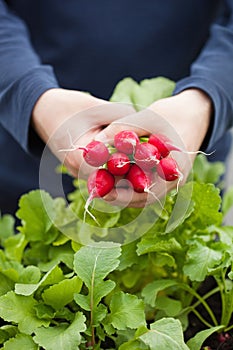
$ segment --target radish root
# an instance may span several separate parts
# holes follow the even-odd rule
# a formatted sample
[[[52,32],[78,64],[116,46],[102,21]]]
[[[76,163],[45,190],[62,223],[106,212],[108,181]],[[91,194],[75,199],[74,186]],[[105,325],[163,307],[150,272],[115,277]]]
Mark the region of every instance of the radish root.
[[[90,212],[89,207],[94,198],[93,193],[91,193],[86,202],[84,208],[84,213],[83,220],[85,224],[86,220],[86,214],[89,214],[91,218],[95,221],[98,226],[100,226],[100,225],[95,216]]]

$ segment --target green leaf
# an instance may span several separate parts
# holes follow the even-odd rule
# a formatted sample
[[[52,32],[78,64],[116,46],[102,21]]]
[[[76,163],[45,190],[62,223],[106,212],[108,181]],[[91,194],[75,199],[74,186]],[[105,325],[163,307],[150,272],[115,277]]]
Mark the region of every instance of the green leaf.
[[[55,315],[55,313],[53,309],[49,305],[45,305],[45,304],[41,302],[37,304],[34,307],[35,313],[36,311],[36,316],[40,319],[44,319],[51,320]]]
[[[48,232],[52,227],[55,216],[54,203],[52,198],[47,192],[40,190],[35,190],[23,195],[20,199],[19,204],[19,208],[16,214],[17,217],[22,220],[22,226],[18,229],[24,233],[29,241],[42,241],[46,242],[48,238],[47,236]]]
[[[50,305],[56,310],[57,310],[63,307],[69,303],[74,300],[74,294],[80,292],[82,286],[82,282],[79,278],[75,276],[74,278],[68,279],[63,280],[57,284],[55,284],[51,286],[43,292],[42,297],[46,304]]]
[[[113,290],[115,286],[115,282],[108,280],[104,281],[102,281],[98,283],[95,287],[91,288],[88,295],[76,294],[74,295],[74,299],[77,304],[82,308],[87,311],[91,311],[92,308],[96,307],[103,297],[107,295]]]
[[[179,314],[179,313],[182,309],[182,304],[180,300],[178,300],[165,296],[159,296],[157,299],[156,304],[156,308],[165,312],[166,316],[173,317],[174,317]]]
[[[63,228],[67,225],[72,224],[72,222],[77,221],[77,217],[73,211],[67,206],[67,203],[65,199],[63,198],[58,197],[58,198],[53,199],[54,212],[55,212],[54,218],[54,222],[55,226],[59,228],[62,233],[64,233],[63,230]],[[81,193],[78,194],[81,196]]]
[[[177,286],[177,282],[175,280],[167,279],[161,279],[148,283],[142,291],[142,296],[144,297],[145,303],[150,305],[153,307],[155,307],[158,293],[163,290],[170,287]]]
[[[66,324],[62,324],[58,326],[43,328],[42,327],[35,330],[34,341],[46,350],[63,349],[76,350],[80,348],[77,346],[81,344],[81,335],[80,333],[86,330],[85,320],[85,316],[80,312],[78,312],[75,317],[74,321],[70,325]]]
[[[110,304],[110,310],[109,321],[113,326],[115,328],[119,330],[124,330],[128,328],[135,329],[140,326],[145,325],[145,321],[144,304],[142,300],[138,299],[136,295],[132,295],[121,291],[114,294],[112,297]]]
[[[131,266],[139,261],[139,258],[136,252],[137,241],[136,240],[132,242],[124,245],[122,246],[122,250],[120,258],[120,263],[117,269],[117,270],[121,271]]]
[[[57,283],[64,279],[64,276],[62,271],[58,266],[54,266],[51,270],[46,273],[38,283],[16,283],[15,287],[15,291],[17,295],[18,294],[26,296],[32,295],[39,287],[52,284]]]
[[[204,228],[205,230],[208,226],[215,225],[220,225],[222,222],[222,214],[220,211],[221,198],[219,189],[212,184],[208,183],[209,184],[203,184],[195,182],[193,184],[193,188],[192,199],[195,204],[195,207],[193,212],[189,219],[189,225],[192,224],[196,228],[200,228],[198,229]]]
[[[136,81],[129,77],[127,77],[120,81],[116,86],[112,95],[110,99],[111,102],[118,102],[130,104],[133,104],[133,94],[135,87],[139,86],[138,85]]]
[[[89,305],[97,305],[100,300],[100,296],[102,297],[106,295],[114,288],[115,284],[107,281],[103,281],[111,271],[115,270],[119,263],[118,257],[120,256],[121,250],[119,245],[111,243],[104,242],[100,242],[91,246],[87,246],[83,247],[75,254],[74,261],[74,269],[78,276],[85,284],[89,290],[89,294],[88,298],[90,299]]]
[[[6,239],[4,244],[5,248],[5,253],[8,258],[16,261],[21,262],[23,256],[24,250],[28,242],[27,241],[24,234],[20,233],[18,233],[18,234],[8,238],[9,239]]]
[[[31,334],[38,327],[43,326],[48,326],[48,322],[44,320],[37,319],[35,312],[34,307],[37,303],[33,297],[28,297],[17,295],[12,291],[11,291],[6,294],[0,297],[0,317],[9,322],[13,322],[19,325],[18,326],[20,331],[27,334]]]
[[[4,295],[5,294],[9,291],[14,289],[14,282],[1,273],[0,274],[0,282],[1,280],[0,287],[0,296]]]
[[[209,270],[214,267],[221,261],[222,257],[222,252],[212,249],[207,246],[203,245],[196,241],[189,249],[187,254],[188,258],[183,268],[184,273],[189,276],[192,281],[198,281],[200,282],[204,280],[208,274]]]
[[[16,336],[18,333],[19,332],[17,326],[6,324],[8,325],[3,325],[0,329],[0,344],[2,344],[9,339]]]
[[[190,350],[200,350],[203,343],[210,335],[219,330],[223,328],[223,326],[219,325],[221,326],[212,327],[208,329],[198,332],[195,336],[187,341],[187,344]]]
[[[232,247],[233,245],[233,226],[222,226],[218,227],[214,226],[210,228],[210,232],[213,232],[218,234],[220,242],[225,243],[227,246]]]
[[[182,350],[189,350],[189,348],[185,345],[183,337],[183,333],[180,321],[172,318],[163,318],[151,324],[150,330],[139,337],[146,345],[148,345],[151,350],[163,349]]]
[[[93,313],[93,322],[92,326],[94,327],[98,327],[99,326],[100,322],[102,322],[105,317],[106,317],[108,310],[106,306],[100,303],[95,309]]]
[[[7,340],[9,339],[9,335],[5,330],[1,329],[0,329],[0,344],[2,344]]]
[[[222,208],[221,208],[224,218],[226,215],[232,207],[233,205],[233,186],[230,186],[225,192],[223,196],[222,204]]]
[[[224,173],[225,172],[225,168],[224,163],[216,161],[217,162],[209,162],[206,156],[202,154],[200,154],[196,157],[193,168],[194,180],[204,183],[210,183],[214,184],[218,183],[218,182],[220,178]]]
[[[72,270],[73,270],[74,251],[73,250],[70,245],[70,242],[67,243],[61,246],[50,246],[49,249],[48,253],[49,257],[49,261],[43,262],[39,262],[39,266],[42,271],[47,271],[51,269],[54,265],[57,265],[62,262],[63,263]]]
[[[143,108],[147,107],[157,100],[171,96],[173,91],[175,87],[175,83],[171,80],[164,77],[157,77],[153,78],[142,80],[138,86],[134,88],[132,97],[134,104],[136,110],[139,110]]]
[[[122,276],[122,282],[127,289],[129,289],[133,288],[140,279],[141,279],[142,271],[138,269],[138,270],[134,271],[136,270],[127,269]]]
[[[149,350],[149,347],[145,344],[143,343],[139,340],[131,340],[123,344],[119,347],[119,350]]]
[[[172,287],[177,285],[177,283],[175,280],[167,279],[158,279],[160,280],[156,280],[151,283],[147,284],[143,289],[142,291],[142,295],[144,298],[145,302],[153,307],[157,306],[156,305],[157,296],[160,291],[162,291],[167,288]]]
[[[153,257],[153,261],[154,265],[159,266],[166,266],[164,265],[171,266],[169,267],[175,266],[176,262],[175,258],[172,255],[165,252],[161,253],[155,253]]]
[[[15,220],[12,215],[6,214],[2,216],[0,214],[0,242],[4,243],[5,239],[6,239],[14,235],[14,228]]]
[[[28,350],[36,350],[38,349],[38,345],[34,343],[34,342],[31,336],[24,334],[20,333],[22,334],[15,335],[17,336],[14,338],[12,338],[4,344],[3,350],[17,350],[21,349]]]
[[[49,252],[50,246],[48,245],[46,245],[42,242],[33,242],[28,245],[24,252],[24,257],[23,261],[25,265],[34,265],[39,267],[40,269],[40,263],[45,262],[49,260]]]
[[[98,305],[103,297],[109,294],[115,286],[115,282],[108,280],[104,280],[110,272],[114,270],[119,264],[118,258],[121,252],[120,246],[117,244],[105,242],[100,242],[90,246],[83,247],[75,253],[74,264],[74,269],[78,276],[85,284],[88,289],[88,295],[75,294],[74,299],[77,304],[86,311],[90,311],[92,315],[92,326],[98,326],[100,321],[106,314],[106,307]]]
[[[192,200],[193,188],[193,182],[189,182],[180,188],[178,193],[171,213],[168,219],[168,220],[165,231],[167,233],[171,232],[180,226],[181,228],[185,220],[189,219],[194,210],[194,204]]]
[[[138,243],[137,254],[139,255],[146,254],[152,252],[165,252],[167,253],[172,252],[172,253],[181,251],[182,249],[181,245],[180,244],[176,239],[175,237],[167,238],[165,235],[164,237],[160,236],[156,236],[156,232],[152,238],[152,235],[144,235],[140,242]]]
[[[158,77],[147,79],[142,80],[139,84],[131,78],[127,77],[118,83],[109,101],[115,102],[119,102],[124,103],[133,104],[135,110],[140,110],[147,107],[154,102],[160,99],[165,98],[171,96],[173,91],[175,87],[175,82],[167,78],[163,77]]]
[[[23,266],[18,262],[7,258],[2,250],[0,250],[0,272],[10,279],[15,282],[17,282],[19,279],[20,274],[23,272]]]
[[[38,267],[33,265],[30,265],[23,269],[23,270],[20,276],[19,281],[21,283],[28,283],[26,284],[33,283],[38,283],[41,277],[41,273],[39,268]]]

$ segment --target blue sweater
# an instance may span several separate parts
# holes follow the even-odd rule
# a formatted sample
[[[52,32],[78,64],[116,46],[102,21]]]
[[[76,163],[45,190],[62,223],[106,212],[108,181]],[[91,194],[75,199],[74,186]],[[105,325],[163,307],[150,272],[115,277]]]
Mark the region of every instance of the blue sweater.
[[[33,107],[40,95],[49,88],[58,87],[88,91],[97,97],[108,99],[118,81],[129,75],[136,80],[158,76],[164,76],[177,81],[175,94],[189,87],[195,87],[205,90],[212,99],[214,106],[213,122],[206,150],[211,151],[221,143],[221,154],[226,155],[229,144],[227,130],[231,127],[233,118],[233,1],[207,0],[153,0],[143,1],[137,0],[99,1],[75,0],[64,1],[58,0],[14,0],[4,1],[0,0],[0,180],[0,209],[4,212],[14,211],[17,204],[17,200],[21,194],[39,186],[39,165],[40,159],[30,152],[29,145],[36,137],[30,127],[30,118]],[[54,169],[47,169],[48,184],[46,189],[57,196],[53,180]],[[70,187],[70,180],[66,180],[66,187]],[[41,148],[39,140],[34,144]],[[217,151],[214,157],[221,159]],[[56,165],[55,159],[51,167]]]

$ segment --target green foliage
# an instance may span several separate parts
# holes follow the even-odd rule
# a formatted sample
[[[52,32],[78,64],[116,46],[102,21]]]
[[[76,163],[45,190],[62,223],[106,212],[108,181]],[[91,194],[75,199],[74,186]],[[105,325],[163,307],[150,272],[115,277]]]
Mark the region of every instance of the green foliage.
[[[222,329],[222,326],[215,326],[217,327],[212,327],[208,329],[198,332],[194,337],[187,342],[187,344],[190,350],[200,350],[201,346],[205,340],[207,338],[213,333]]]
[[[180,323],[178,320],[167,318],[163,318],[150,325],[150,330],[139,337],[145,344],[149,346],[149,349],[154,350],[159,349],[157,348],[163,349],[186,350],[190,349],[185,344],[183,338],[182,328]]]
[[[81,333],[85,331],[86,328],[85,323],[85,318],[80,311],[75,316],[74,321],[70,324],[61,324],[57,326],[53,327],[41,327],[35,330],[35,336],[33,337],[34,341],[46,350],[63,349],[77,350],[82,340]]]
[[[34,343],[34,342],[31,336],[21,333],[22,334],[17,334],[16,337],[13,337],[4,344],[4,350],[16,350],[23,349],[32,350],[36,350],[38,349],[38,345]]]
[[[159,216],[157,204],[151,205],[140,223],[140,229],[144,230],[142,235],[135,235],[138,225],[127,226],[130,220],[134,221],[142,214],[141,210],[129,208],[108,214],[108,219],[104,218],[103,203],[97,204],[95,216],[101,215],[103,223],[109,221],[113,215],[112,224],[106,225],[103,237],[98,233],[96,223],[90,220],[84,231],[80,230],[84,209],[79,192],[84,183],[75,181],[76,189],[70,197],[71,202],[68,208],[60,197],[54,199],[46,192],[37,190],[24,195],[20,201],[17,215],[22,221],[15,236],[13,229],[14,219],[7,215],[0,218],[0,237],[1,241],[0,258],[0,317],[7,323],[0,328],[0,342],[5,350],[15,348],[52,350],[58,348],[79,349],[102,349],[102,343],[110,338],[119,350],[130,349],[186,349],[197,350],[208,336],[213,332],[228,328],[233,311],[233,228],[223,224],[220,191],[213,183],[200,182],[195,174],[196,180],[187,182],[176,195],[168,194],[163,209]],[[209,275],[216,279],[217,286],[212,293],[219,293],[222,300],[222,315],[220,325],[208,304],[208,298],[198,294],[198,287]],[[183,334],[188,325],[188,315],[202,303],[212,321],[201,318],[206,327],[205,331],[198,333],[185,344]],[[115,242],[116,233],[111,230],[116,227],[121,230],[122,244]],[[79,243],[80,232],[88,234],[88,245]],[[186,209],[184,215],[180,212],[174,214],[174,207]],[[144,224],[144,220],[154,219],[147,228]],[[62,228],[69,226],[68,235],[64,235]],[[205,166],[210,176],[211,166]],[[213,165],[213,172],[217,168]]]
[[[110,313],[108,318],[108,322],[115,328],[113,329],[121,330],[125,330],[128,328],[136,329],[141,326],[147,324],[145,323],[144,306],[142,300],[138,299],[136,295],[133,295],[121,292],[115,293],[112,297],[110,304]]]
[[[175,83],[169,79],[164,77],[159,77],[148,79],[143,80],[139,83],[128,77],[119,82],[116,87],[110,100],[113,102],[119,102],[131,104],[137,111],[144,108],[148,106],[157,100],[171,96],[172,93],[175,87]]]

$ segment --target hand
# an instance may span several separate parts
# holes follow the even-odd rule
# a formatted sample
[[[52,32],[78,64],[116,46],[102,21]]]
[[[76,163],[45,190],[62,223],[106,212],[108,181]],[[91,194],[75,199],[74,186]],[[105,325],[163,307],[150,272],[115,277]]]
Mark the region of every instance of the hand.
[[[209,127],[212,113],[212,104],[210,99],[203,91],[196,89],[188,89],[177,95],[157,101],[150,106],[149,108],[122,118],[115,121],[98,135],[96,139],[108,141],[113,140],[114,135],[121,130],[127,129],[133,130],[140,136],[148,136],[153,133],[160,133],[165,135],[171,140],[173,144],[181,148],[185,152],[172,152],[172,157],[176,159],[180,170],[183,175],[182,184],[186,180],[191,168],[195,157],[195,153],[189,154],[186,152],[197,152],[200,148],[202,144]],[[177,181],[173,182],[166,182],[155,175],[155,186],[151,187],[152,194],[131,192],[132,190],[122,187],[112,191],[105,199],[119,205],[135,207],[143,207],[159,198],[163,197],[166,193],[177,186]]]
[[[74,176],[86,177],[94,169],[83,162],[83,151],[75,149],[78,146],[86,146],[104,127],[117,119],[132,113],[135,110],[130,106],[119,104],[114,104],[92,96],[86,93],[71,90],[59,89],[50,89],[43,94],[35,105],[32,115],[32,125],[39,136],[49,147],[54,154],[64,163],[70,173]]]

